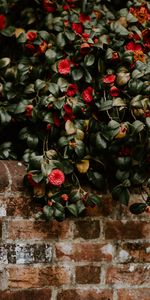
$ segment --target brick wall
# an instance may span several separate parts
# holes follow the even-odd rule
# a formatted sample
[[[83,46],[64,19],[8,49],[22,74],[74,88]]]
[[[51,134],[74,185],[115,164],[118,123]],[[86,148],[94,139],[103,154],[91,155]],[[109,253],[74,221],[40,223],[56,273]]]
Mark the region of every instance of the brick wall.
[[[0,164],[0,300],[7,300],[97,300],[150,300],[150,222],[149,217],[146,213],[139,217],[132,216],[125,208],[117,206],[111,200],[110,195],[104,196],[102,208],[89,209],[85,217],[81,219],[70,219],[60,223],[55,221],[47,223],[43,221],[34,221],[34,215],[35,209],[32,201],[22,184],[24,168],[20,163],[9,161],[1,161]],[[139,197],[135,195],[133,197]]]

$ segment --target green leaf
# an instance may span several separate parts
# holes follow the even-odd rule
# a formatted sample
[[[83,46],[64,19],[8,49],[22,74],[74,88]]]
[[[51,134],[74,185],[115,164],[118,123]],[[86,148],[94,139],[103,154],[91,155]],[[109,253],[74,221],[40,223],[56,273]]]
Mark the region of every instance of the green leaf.
[[[11,59],[7,57],[4,57],[0,59],[0,69],[7,67],[10,63],[11,61]]]
[[[57,97],[59,93],[59,88],[57,84],[55,83],[49,83],[48,85],[48,89],[54,97]]]
[[[57,39],[57,45],[61,48],[63,48],[65,45],[66,41],[65,40],[64,33],[60,32],[59,34],[58,32]]]
[[[15,33],[15,27],[13,26],[9,26],[7,27],[1,31],[1,34],[7,37],[10,37],[14,35]]]
[[[47,220],[51,220],[53,217],[53,208],[47,205],[46,204],[43,208],[43,212]]]
[[[76,129],[74,125],[74,123],[69,120],[67,120],[65,124],[65,128],[66,132],[67,135],[71,135],[76,133]]]
[[[87,176],[89,180],[96,188],[101,190],[102,189],[104,188],[105,182],[104,176],[100,173],[92,170],[89,170],[87,174]]]
[[[107,142],[106,141],[100,132],[99,131],[96,135],[96,148],[99,150],[103,150],[107,148]]]
[[[133,126],[136,133],[138,133],[142,131],[144,129],[145,125],[144,123],[138,120],[136,120],[132,123],[132,127]]]
[[[65,92],[67,90],[68,86],[68,81],[65,79],[61,77],[60,76],[57,82],[58,85],[61,91],[61,92]]]
[[[98,195],[90,193],[88,196],[87,200],[86,201],[86,205],[89,206],[94,206],[92,205],[100,206],[101,202],[101,198],[102,199],[100,195]]]
[[[84,156],[85,151],[85,147],[84,143],[80,140],[76,140],[77,147],[76,145],[75,151],[79,158],[83,158]]]
[[[45,87],[46,86],[46,82],[45,81],[40,79],[36,79],[35,84],[35,88],[38,92],[39,91]]]
[[[78,200],[80,201],[76,201],[78,202],[76,203],[78,215],[82,213],[85,209],[85,205],[83,204],[82,200]]]
[[[32,134],[28,134],[27,141],[27,146],[28,144],[29,148],[34,149],[37,147],[39,140],[39,139],[36,135]]]
[[[105,111],[108,110],[112,108],[113,102],[112,100],[108,100],[106,101],[101,103],[100,108],[101,111]]]
[[[150,117],[147,117],[146,120],[146,124],[150,130]]]
[[[37,173],[39,174],[34,174],[32,175],[32,179],[37,183],[41,182],[41,181],[43,178],[43,174],[41,173]]]
[[[64,33],[65,35],[68,39],[68,40],[73,41],[74,41],[76,36],[74,32],[67,30],[66,29]]]
[[[123,186],[121,185],[117,185],[119,186],[114,187],[112,191],[112,196],[114,200],[118,201],[123,204],[126,205],[128,205],[130,196],[129,190]]]
[[[70,213],[76,217],[78,216],[78,210],[76,204],[68,204],[70,205],[66,206],[67,210],[69,210]]]
[[[135,203],[131,205],[129,209],[131,213],[136,214],[136,215],[140,214],[144,212],[147,206],[147,204],[145,203]]]
[[[86,55],[84,59],[84,62],[86,66],[92,66],[94,64],[95,60],[95,56],[91,54],[87,55]]]
[[[56,53],[54,50],[50,49],[48,49],[45,53],[45,57],[47,62],[50,64],[54,64],[56,59],[57,54]]]
[[[127,20],[129,23],[133,23],[137,22],[137,18],[132,14],[129,12],[127,16]]]
[[[74,69],[72,72],[72,76],[73,80],[77,81],[80,80],[83,76],[83,71],[80,69]]]
[[[70,201],[74,203],[78,201],[79,199],[80,201],[81,195],[79,189],[73,189],[70,194]]]

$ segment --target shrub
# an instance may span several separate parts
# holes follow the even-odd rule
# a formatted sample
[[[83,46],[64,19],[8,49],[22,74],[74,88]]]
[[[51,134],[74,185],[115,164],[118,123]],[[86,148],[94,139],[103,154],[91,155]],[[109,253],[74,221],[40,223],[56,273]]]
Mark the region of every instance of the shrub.
[[[62,221],[70,213],[77,216],[84,211],[87,206],[99,205],[101,198],[100,193],[110,190],[114,199],[128,206],[131,190],[135,187],[148,191],[150,183],[150,76],[150,4],[146,1],[128,1],[126,7],[118,10],[110,4],[106,5],[100,0],[91,1],[65,0],[57,1],[43,0],[27,1],[14,0],[8,2],[3,1],[0,5],[1,10],[0,21],[0,40],[1,44],[0,73],[0,107],[1,135],[0,158],[5,159],[10,158],[23,160],[27,165],[27,172],[25,179],[32,189],[34,197],[42,203],[42,210],[38,213],[37,218],[44,214],[47,219],[55,218]],[[149,210],[149,195],[145,202],[132,205],[130,209],[134,214]],[[99,192],[92,193],[82,186],[90,185]]]

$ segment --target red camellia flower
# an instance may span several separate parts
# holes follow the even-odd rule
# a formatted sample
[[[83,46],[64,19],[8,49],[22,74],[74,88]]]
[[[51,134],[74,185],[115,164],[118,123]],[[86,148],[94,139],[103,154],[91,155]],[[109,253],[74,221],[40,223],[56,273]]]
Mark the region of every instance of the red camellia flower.
[[[83,32],[82,35],[83,39],[86,41],[89,39],[90,35],[90,34]]]
[[[72,23],[72,25],[71,26],[73,31],[75,31],[75,33],[80,34],[82,34],[83,30],[82,24],[80,23]]]
[[[130,9],[130,13],[131,13],[138,19],[139,23],[143,24],[144,23],[148,21],[149,19],[150,21],[150,14],[148,8],[144,5],[143,5],[139,7],[131,7]]]
[[[43,7],[46,12],[51,13],[55,12],[56,8],[54,3],[52,2],[54,1],[48,0],[43,0]]]
[[[61,74],[66,75],[70,73],[71,68],[71,64],[69,59],[63,59],[59,61],[58,66],[58,72]]]
[[[119,96],[119,92],[120,92],[118,88],[116,86],[112,86],[109,91],[110,95],[113,97],[118,97]]]
[[[82,96],[83,100],[87,103],[92,101],[93,99],[93,93],[94,89],[90,86],[88,87],[83,91]]]
[[[133,42],[135,41],[130,41],[126,46],[125,44],[125,49],[129,51],[135,52],[136,51],[141,51],[142,49],[142,48],[141,44],[137,43]]]
[[[6,17],[4,15],[0,15],[0,30],[3,30],[5,28],[6,24]]]
[[[91,20],[90,16],[89,16],[85,14],[81,13],[79,18],[80,22],[81,23],[85,23],[83,22],[90,21]]]
[[[36,39],[37,35],[37,32],[33,31],[28,31],[30,32],[27,32],[26,36],[28,40],[28,41],[32,42]]]
[[[75,84],[70,84],[68,87],[68,88],[66,92],[67,96],[72,97],[78,92],[78,86]]]
[[[105,75],[103,78],[103,82],[106,84],[110,84],[114,83],[115,79],[116,79],[116,75],[112,74],[107,74],[109,75]]]
[[[32,187],[34,187],[38,184],[33,180],[33,175],[31,171],[29,173],[28,171],[27,178],[27,179],[29,183]]]
[[[71,120],[71,121],[75,119],[75,117],[73,113],[72,106],[71,108],[68,104],[64,104],[63,108],[64,108],[65,113],[63,117],[65,121],[70,120]]]
[[[55,170],[52,170],[50,174],[48,175],[48,179],[51,184],[55,186],[60,186],[64,183],[65,179],[65,175],[64,174],[61,170],[57,169],[53,169]]]

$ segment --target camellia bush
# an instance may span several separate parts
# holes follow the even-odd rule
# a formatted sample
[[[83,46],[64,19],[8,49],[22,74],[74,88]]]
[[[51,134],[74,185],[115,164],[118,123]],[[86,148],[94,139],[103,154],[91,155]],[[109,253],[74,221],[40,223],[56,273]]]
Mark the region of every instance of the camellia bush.
[[[143,202],[135,203],[130,206],[130,212],[137,214],[145,211],[150,212],[150,198],[149,194],[150,176],[150,5],[149,1],[132,0],[125,3],[126,7],[113,6],[111,1],[45,0],[24,1],[20,0],[1,1],[0,8],[0,120],[1,124],[0,131],[0,159],[18,159],[24,161],[27,166],[27,173],[24,180],[32,191],[35,202],[40,203],[41,208],[36,217],[41,217],[45,216],[47,220],[54,218],[61,221],[70,214],[77,216],[83,212],[89,206],[101,205],[101,194],[111,191],[112,198],[128,206],[131,191],[135,188],[144,193]]]

